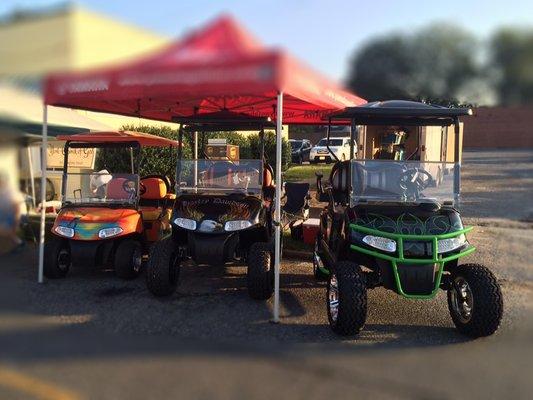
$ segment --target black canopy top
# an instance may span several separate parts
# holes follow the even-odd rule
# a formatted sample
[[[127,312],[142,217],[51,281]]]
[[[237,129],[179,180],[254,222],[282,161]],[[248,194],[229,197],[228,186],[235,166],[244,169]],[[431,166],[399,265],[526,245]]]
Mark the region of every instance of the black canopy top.
[[[355,107],[348,107],[341,111],[330,116],[331,120],[340,119],[350,119],[359,125],[393,125],[438,126],[448,126],[453,124],[457,118],[461,116],[472,115],[472,110],[468,108],[449,108],[417,102],[401,100],[389,100],[369,103]]]
[[[244,113],[237,113],[225,110],[209,113],[205,113],[188,116],[178,116],[173,118],[173,122],[177,122],[183,124],[185,129],[195,131],[240,131],[259,130],[265,128],[274,128],[275,124],[269,118],[265,117],[252,116]]]

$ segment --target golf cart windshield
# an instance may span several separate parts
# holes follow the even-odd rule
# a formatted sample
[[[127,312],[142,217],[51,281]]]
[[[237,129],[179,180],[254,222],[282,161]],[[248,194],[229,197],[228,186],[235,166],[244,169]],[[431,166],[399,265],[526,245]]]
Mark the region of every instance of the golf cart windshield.
[[[434,162],[382,160],[351,160],[351,181],[352,185],[351,200],[352,204],[366,202],[426,203],[453,204],[454,200],[454,163],[448,162]]]
[[[63,196],[63,204],[89,205],[135,205],[138,199],[139,185],[139,176],[136,174],[120,174],[112,173],[104,169],[104,170],[82,173],[68,173],[64,175],[65,183],[65,192]]]
[[[219,192],[230,193],[234,192],[252,194],[260,194],[262,189],[263,169],[263,164],[261,160],[241,160],[237,161],[200,159],[198,160],[182,160],[178,161],[177,172],[178,192]]]
[[[138,170],[137,163],[139,149],[126,144],[114,143],[102,144],[68,143],[68,151],[67,164],[63,174],[63,187],[62,196],[63,204],[88,205],[136,205],[139,197],[139,175],[133,172]]]

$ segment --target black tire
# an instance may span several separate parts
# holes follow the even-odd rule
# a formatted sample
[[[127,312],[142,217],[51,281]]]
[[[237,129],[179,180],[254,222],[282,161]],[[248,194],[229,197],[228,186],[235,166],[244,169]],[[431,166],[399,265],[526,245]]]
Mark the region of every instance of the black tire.
[[[180,264],[176,252],[176,248],[174,242],[171,237],[155,243],[152,248],[147,265],[146,272],[146,283],[148,288],[152,294],[159,297],[168,296],[175,292],[179,281]]]
[[[43,273],[46,278],[53,279],[63,278],[67,275],[71,265],[71,252],[69,244],[67,240],[53,236],[45,244],[44,260]]]
[[[318,163],[314,160],[310,159],[309,162],[311,164],[315,164]]]
[[[248,292],[250,297],[257,300],[267,300],[272,296],[274,288],[274,275],[272,246],[268,243],[264,242],[256,242],[251,245],[248,254],[247,282]]]
[[[136,278],[140,272],[142,264],[142,245],[137,240],[131,239],[123,239],[118,245],[115,251],[114,262],[114,268],[117,276],[122,279],[128,280]]]
[[[320,257],[319,250],[319,245],[321,238],[318,234],[315,241],[315,245],[313,255],[313,274],[316,280],[321,281],[325,281],[329,278],[329,274],[322,272],[319,268],[317,256]],[[322,267],[323,265],[323,260],[322,262]]]
[[[365,278],[359,266],[351,262],[343,261],[337,263],[334,271],[329,278],[328,282],[326,299],[328,316],[329,323],[332,330],[339,335],[346,336],[358,334],[363,327],[366,321],[367,311],[367,291]],[[335,292],[335,285],[337,298],[333,297]],[[334,307],[336,299],[337,305],[336,310]]]
[[[458,331],[467,336],[474,338],[488,336],[494,333],[499,327],[503,313],[503,298],[500,287],[496,278],[490,270],[483,265],[475,264],[459,265],[451,271],[450,286],[448,290],[448,305],[451,317]],[[466,291],[460,289],[465,281],[467,285]],[[463,308],[466,302],[467,309]],[[458,302],[462,302],[460,306]]]

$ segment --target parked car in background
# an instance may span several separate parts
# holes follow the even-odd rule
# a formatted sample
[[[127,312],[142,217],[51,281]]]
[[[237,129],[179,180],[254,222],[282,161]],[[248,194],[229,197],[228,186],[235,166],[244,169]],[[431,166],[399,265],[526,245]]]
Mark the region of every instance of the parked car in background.
[[[350,137],[331,137],[329,140],[329,148],[335,155],[339,160],[348,160],[350,155]],[[327,138],[324,138],[319,141],[317,145],[312,148],[309,155],[309,159],[310,163],[328,162],[336,161],[334,156],[329,152],[327,145]]]
[[[305,161],[309,161],[309,155],[312,145],[310,141],[306,139],[290,139],[289,141],[291,148],[291,163],[301,164]]]

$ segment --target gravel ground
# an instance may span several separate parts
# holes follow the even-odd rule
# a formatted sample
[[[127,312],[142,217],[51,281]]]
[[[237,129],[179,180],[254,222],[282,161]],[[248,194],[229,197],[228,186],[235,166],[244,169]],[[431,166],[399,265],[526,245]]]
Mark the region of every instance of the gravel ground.
[[[369,291],[369,314],[365,330],[356,338],[340,338],[329,331],[324,302],[325,286],[312,279],[310,262],[286,260],[283,264],[282,287],[282,324],[271,324],[271,302],[254,302],[247,297],[244,268],[237,266],[223,268],[184,266],[178,293],[166,300],[155,299],[146,289],[143,278],[127,282],[115,278],[112,272],[75,268],[66,280],[35,284],[35,251],[0,258],[0,398],[39,398],[156,399],[173,397],[186,398],[323,398],[327,396],[389,398],[530,398],[533,348],[533,265],[530,258],[533,245],[533,227],[529,220],[531,215],[533,152],[505,152],[465,153],[463,214],[466,221],[477,226],[469,238],[479,248],[474,260],[489,265],[498,276],[504,292],[505,314],[501,329],[493,337],[471,341],[457,333],[449,316],[444,293],[428,302],[406,300],[382,289]]]

